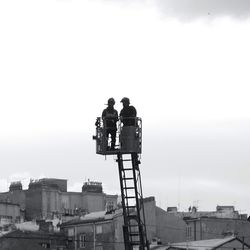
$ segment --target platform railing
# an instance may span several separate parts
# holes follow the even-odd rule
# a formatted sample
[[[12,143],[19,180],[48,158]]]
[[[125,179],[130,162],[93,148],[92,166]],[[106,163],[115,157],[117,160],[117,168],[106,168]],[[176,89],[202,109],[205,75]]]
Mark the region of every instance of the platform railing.
[[[100,118],[102,117],[97,117],[96,124],[96,135],[92,138],[96,140],[96,153],[104,155],[113,155],[119,153],[119,152],[124,154],[131,153],[141,153],[142,147],[142,121],[140,117],[129,117],[123,118],[119,117],[117,124],[116,139],[116,144],[114,149],[111,149],[111,138],[107,136],[107,129],[111,129],[108,127],[106,127],[105,119]]]

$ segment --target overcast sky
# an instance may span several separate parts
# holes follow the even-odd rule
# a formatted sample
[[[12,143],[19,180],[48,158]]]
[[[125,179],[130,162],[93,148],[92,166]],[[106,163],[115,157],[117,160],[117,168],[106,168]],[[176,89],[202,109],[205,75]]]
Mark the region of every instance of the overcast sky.
[[[95,130],[94,124],[96,116],[100,116],[108,97],[115,97],[118,112],[122,107],[120,101],[123,96],[128,96],[143,120],[143,149],[141,169],[144,196],[155,195],[157,204],[163,208],[170,206],[178,206],[182,210],[186,210],[191,205],[198,205],[200,210],[214,210],[217,205],[233,205],[242,212],[250,213],[250,184],[248,180],[250,175],[250,98],[249,51],[250,37],[250,4],[248,0],[195,0],[117,1],[113,0],[71,1],[64,0],[18,1],[0,1],[0,164],[1,168],[0,191],[6,191],[11,181],[22,180],[26,189],[30,178],[52,177],[68,179],[69,190],[80,191],[83,182],[89,179],[102,182],[106,193],[120,193],[117,166],[112,156],[106,158],[95,154],[95,142],[91,140]]]

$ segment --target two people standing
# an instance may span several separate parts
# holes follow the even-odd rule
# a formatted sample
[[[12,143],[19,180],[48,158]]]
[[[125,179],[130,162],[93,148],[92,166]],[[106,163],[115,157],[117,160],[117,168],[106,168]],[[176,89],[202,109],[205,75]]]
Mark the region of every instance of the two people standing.
[[[111,136],[111,146],[110,150],[114,150],[115,148],[116,138],[117,126],[117,122],[119,119],[117,110],[114,109],[115,102],[114,98],[109,98],[108,101],[108,107],[102,111],[102,117],[105,127],[106,125],[106,135],[108,139],[109,135]],[[136,124],[136,120],[135,118],[137,114],[137,112],[134,106],[130,105],[130,101],[129,98],[125,97],[121,99],[121,103],[123,104],[123,108],[120,112],[120,117],[121,121],[123,124],[123,126],[135,126]]]

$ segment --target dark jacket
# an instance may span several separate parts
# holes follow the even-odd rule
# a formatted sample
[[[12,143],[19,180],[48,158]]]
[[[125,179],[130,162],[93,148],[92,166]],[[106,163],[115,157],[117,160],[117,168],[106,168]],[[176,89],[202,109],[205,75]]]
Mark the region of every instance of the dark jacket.
[[[107,107],[107,108],[103,110],[102,114],[102,118],[104,122],[104,126],[105,124],[106,128],[110,128],[115,129],[117,128],[116,123],[118,120],[118,114],[117,110],[116,110],[113,108]]]
[[[130,106],[123,108],[120,113],[120,116],[122,120],[124,126],[134,126],[136,125],[135,121],[136,122],[135,118],[137,114],[137,112],[134,106]]]

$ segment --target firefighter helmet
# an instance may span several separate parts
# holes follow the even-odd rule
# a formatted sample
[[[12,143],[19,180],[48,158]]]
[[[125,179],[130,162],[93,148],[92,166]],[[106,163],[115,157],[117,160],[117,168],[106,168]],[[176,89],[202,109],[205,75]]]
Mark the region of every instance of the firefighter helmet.
[[[125,97],[123,98],[122,98],[121,102],[124,103],[130,104],[130,102],[129,98]]]
[[[110,104],[114,105],[115,103],[115,102],[114,98],[109,98],[108,100],[108,104]]]

